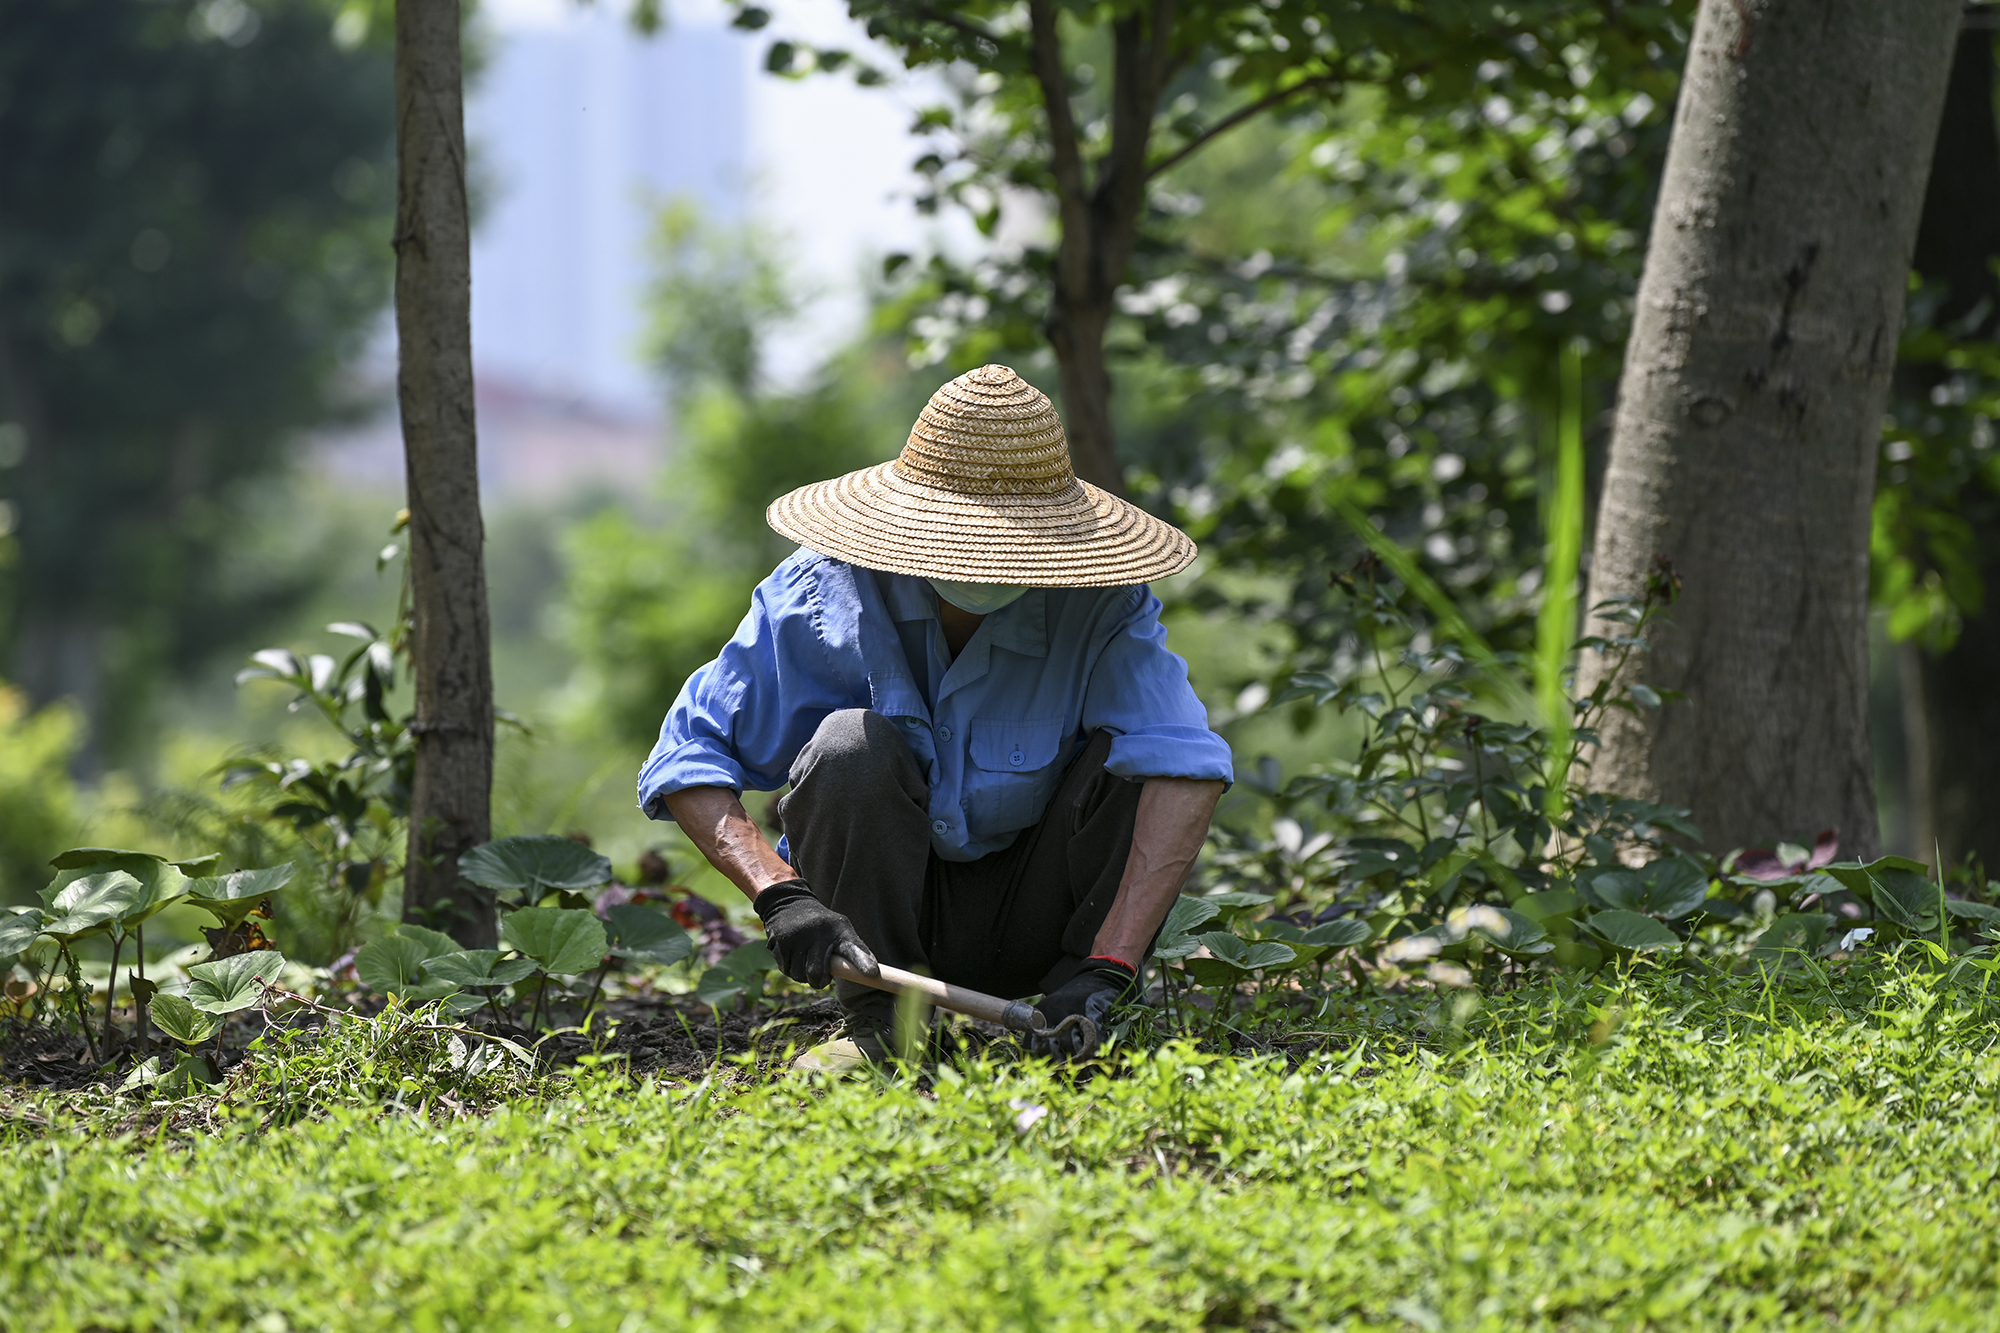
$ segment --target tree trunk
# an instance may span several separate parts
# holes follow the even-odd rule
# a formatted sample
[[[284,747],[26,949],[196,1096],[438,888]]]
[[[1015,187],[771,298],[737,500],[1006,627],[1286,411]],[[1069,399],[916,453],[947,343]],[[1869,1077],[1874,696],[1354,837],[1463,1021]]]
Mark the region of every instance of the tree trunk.
[[[1124,491],[1123,469],[1118,459],[1110,406],[1111,388],[1104,344],[1118,287],[1123,283],[1134,249],[1149,176],[1148,156],[1158,99],[1179,64],[1172,47],[1174,0],[1154,0],[1143,13],[1134,11],[1112,23],[1113,69],[1110,145],[1096,165],[1096,183],[1091,182],[1069,96],[1068,61],[1062,47],[1055,0],[1029,0],[1033,66],[1047,112],[1060,233],[1046,333],[1058,360],[1066,433],[1076,471],[1085,480],[1121,496]]]
[[[459,855],[489,838],[494,723],[469,328],[470,276],[458,0],[400,0],[396,7],[396,74],[398,106],[398,185],[396,307],[399,348],[399,398],[406,450],[416,751],[403,917],[445,931],[469,947],[492,947],[497,937],[492,896],[458,876]]]
[[[1590,603],[1639,593],[1658,556],[1675,562],[1686,589],[1636,664],[1636,678],[1687,697],[1640,718],[1614,712],[1589,776],[1595,788],[1687,806],[1713,849],[1839,828],[1845,854],[1871,855],[1879,845],[1866,707],[1869,519],[1880,427],[1895,359],[1910,257],[1960,11],[1958,0],[1704,0],[1696,19],[1624,371],[1592,567]],[[1588,690],[1603,663],[1589,654],[1582,675]]]
[[[1989,874],[2000,872],[2000,673],[2000,497],[1982,482],[1974,482],[1961,514],[1975,529],[1985,597],[1981,610],[1967,615],[1955,646],[1940,655],[1917,654],[1931,765],[1922,785],[1931,795],[1930,826],[1947,865],[1977,854]],[[1985,303],[1985,313],[1973,333],[1988,340],[2000,333],[2000,278],[1991,267],[2000,257],[2000,130],[1995,121],[1993,30],[1970,27],[1959,37],[1916,245],[1915,266],[1925,280],[1943,282],[1949,291],[1938,313],[1942,324],[1961,320]],[[1913,854],[1929,859],[1934,848],[1924,843]],[[1929,382],[1910,387],[1927,392]]]
[[[1112,384],[1106,363],[1104,342],[1110,316],[1108,300],[1098,307],[1074,308],[1058,287],[1046,333],[1058,360],[1065,430],[1074,467],[1082,479],[1121,496],[1124,492],[1122,466],[1118,458],[1110,407]]]

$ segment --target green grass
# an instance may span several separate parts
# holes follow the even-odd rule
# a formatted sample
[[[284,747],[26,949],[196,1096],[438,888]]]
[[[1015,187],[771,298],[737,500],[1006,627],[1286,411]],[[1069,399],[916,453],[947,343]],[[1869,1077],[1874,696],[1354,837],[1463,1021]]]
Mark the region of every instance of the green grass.
[[[270,1058],[224,1100],[149,1133],[111,1135],[104,1106],[17,1100],[0,1167],[0,1322],[11,1328],[575,1329],[1596,1328],[2000,1328],[2000,1129],[1995,1007],[1922,971],[1886,970],[1773,987],[1742,981],[1546,982],[1470,1009],[1425,997],[1352,1003],[1320,1020],[1358,1043],[1305,1060],[1217,1057],[1179,1046],[1124,1058],[1120,1075],[1075,1086],[1041,1065],[969,1064],[941,1071],[934,1086],[777,1082],[640,1087],[603,1070],[459,1119],[446,1118],[432,1074],[357,1066],[360,1046],[323,1056],[329,1113],[278,1129],[275,1108],[297,1108],[302,1057]]]

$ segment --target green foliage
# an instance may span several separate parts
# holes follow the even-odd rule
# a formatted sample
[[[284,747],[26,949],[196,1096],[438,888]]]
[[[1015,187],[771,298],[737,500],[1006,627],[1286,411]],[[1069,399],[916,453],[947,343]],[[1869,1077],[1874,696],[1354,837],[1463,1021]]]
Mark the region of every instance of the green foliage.
[[[948,1064],[930,1082],[731,1085],[727,1066],[694,1086],[640,1084],[602,1072],[552,1084],[421,1012],[274,1030],[224,1086],[193,1099],[155,1134],[112,1133],[135,1101],[90,1110],[32,1097],[0,1133],[0,1299],[23,1330],[85,1327],[448,1327],[933,1329],[1025,1325],[1082,1331],[1115,1317],[1145,1328],[1774,1328],[1982,1327],[2000,1286],[2000,1204],[1983,1165],[2000,1153],[2000,1089],[1989,1066],[1997,1014],[1975,975],[1872,967],[1752,985],[1641,975],[1590,982],[1546,978],[1470,1005],[1431,995],[1374,998],[1331,1012],[1291,1059],[1215,1057],[1181,1045],[1116,1055],[1088,1082],[1041,1064]]]
[[[212,1039],[221,1029],[223,1021],[221,1014],[198,1008],[187,998],[167,993],[154,995],[151,1004],[153,1022],[168,1036],[184,1045],[195,1046]]]
[[[107,932],[115,922],[139,907],[145,896],[145,888],[138,880],[124,871],[113,870],[74,879],[51,893],[41,931],[68,946],[84,935]]]
[[[387,294],[393,197],[393,71],[385,49],[334,42],[328,7],[315,0],[192,1],[56,0],[8,7],[0,17],[0,193],[10,202],[0,226],[0,333],[8,350],[0,423],[10,442],[0,492],[19,518],[0,577],[0,640],[35,697],[79,696],[99,745],[130,743],[158,682],[197,665],[247,624],[268,622],[318,576],[293,567],[238,588],[217,579],[247,487],[282,464],[303,429],[340,412],[338,375],[370,335]]]
[[[1893,399],[1871,522],[1872,596],[1888,612],[1887,627],[1893,639],[1917,641],[1931,652],[1944,652],[1956,642],[1965,615],[1979,613],[1985,605],[1980,532],[2000,523],[2000,453],[1994,450],[1994,422],[2000,419],[2000,349],[1990,340],[1990,306],[1982,301],[1973,327],[1940,326],[1938,307],[1941,293],[1927,288],[1914,294],[1898,358],[1905,377],[1930,385],[1922,396],[1905,391]]]
[[[591,912],[579,909],[548,907],[527,907],[508,913],[501,922],[501,942],[534,962],[542,971],[555,975],[574,976],[596,968],[604,959],[609,943],[603,923]]]
[[[761,360],[768,331],[799,314],[802,292],[778,259],[782,240],[753,222],[716,223],[704,217],[694,200],[679,197],[663,204],[656,215],[651,250],[653,276],[647,299],[651,322],[645,339],[648,357],[677,392],[717,386],[739,399],[751,399],[762,386]]]
[[[235,955],[189,968],[190,981],[187,999],[197,1009],[209,1014],[226,1015],[256,1005],[263,999],[265,987],[275,985],[286,962],[282,954],[268,949]]]
[[[414,766],[414,737],[409,733],[410,716],[392,709],[399,661],[407,662],[408,638],[405,616],[399,612],[396,630],[386,635],[361,622],[329,624],[327,631],[359,641],[342,659],[275,648],[258,651],[236,678],[239,686],[267,681],[292,690],[291,710],[311,709],[342,737],[344,750],[327,760],[268,753],[230,763],[222,772],[222,788],[250,804],[255,817],[286,840],[309,865],[305,886],[321,910],[308,912],[317,925],[314,955],[326,961],[352,945],[363,915],[382,906],[391,883],[400,879]],[[400,552],[393,546],[383,553],[384,562]]]
[[[431,956],[423,962],[424,975],[429,979],[457,987],[503,987],[525,979],[535,972],[537,965],[533,959],[523,957],[503,960],[500,950],[462,950]]]
[[[605,909],[612,950],[623,958],[663,965],[672,965],[683,961],[692,955],[695,946],[692,937],[668,915],[637,903],[618,903]]]
[[[703,1003],[717,1008],[740,999],[754,1006],[762,997],[771,973],[776,971],[776,962],[767,945],[758,940],[751,940],[737,947],[704,972],[698,982],[695,995]]]
[[[294,878],[294,866],[287,864],[261,869],[241,870],[225,876],[199,878],[188,882],[185,899],[190,904],[211,914],[225,930],[233,930],[250,915],[267,907],[270,896],[285,888]]]
[[[79,819],[78,795],[69,767],[81,741],[83,720],[76,708],[60,702],[31,712],[22,692],[0,683],[0,808],[7,813],[0,821],[0,903],[22,902],[45,881],[48,857],[73,837]],[[7,539],[0,536],[0,549]]]
[[[613,876],[610,862],[587,845],[568,838],[550,835],[508,837],[485,843],[460,856],[459,872],[472,882],[501,894],[503,899],[533,906],[550,892],[587,890],[608,883]]]

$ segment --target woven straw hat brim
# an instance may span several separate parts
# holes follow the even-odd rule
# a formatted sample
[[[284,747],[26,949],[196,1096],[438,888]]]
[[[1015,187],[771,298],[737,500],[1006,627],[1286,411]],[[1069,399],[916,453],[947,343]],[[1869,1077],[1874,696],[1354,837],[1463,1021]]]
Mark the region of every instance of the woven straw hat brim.
[[[766,519],[774,530],[805,547],[861,567],[924,577],[1042,587],[1130,586],[1166,577],[1186,569],[1196,557],[1195,543],[1177,528],[1090,484],[1074,480],[1054,494],[975,494],[933,487],[901,475],[893,461],[795,490],[770,504]]]

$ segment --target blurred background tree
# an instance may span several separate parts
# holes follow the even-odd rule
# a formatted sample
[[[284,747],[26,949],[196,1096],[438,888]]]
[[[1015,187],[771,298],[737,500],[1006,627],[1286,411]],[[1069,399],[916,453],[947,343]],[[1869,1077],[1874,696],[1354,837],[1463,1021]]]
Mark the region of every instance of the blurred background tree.
[[[285,465],[298,432],[341,411],[340,374],[371,330],[387,294],[393,95],[389,57],[378,46],[334,40],[332,11],[309,0],[49,0],[0,10],[0,364],[0,492],[11,551],[0,573],[0,660],[34,703],[73,697],[88,719],[80,760],[88,771],[140,744],[159,682],[208,667],[215,648],[287,616],[319,577],[311,566],[281,565],[258,580],[219,580],[252,483]]]

